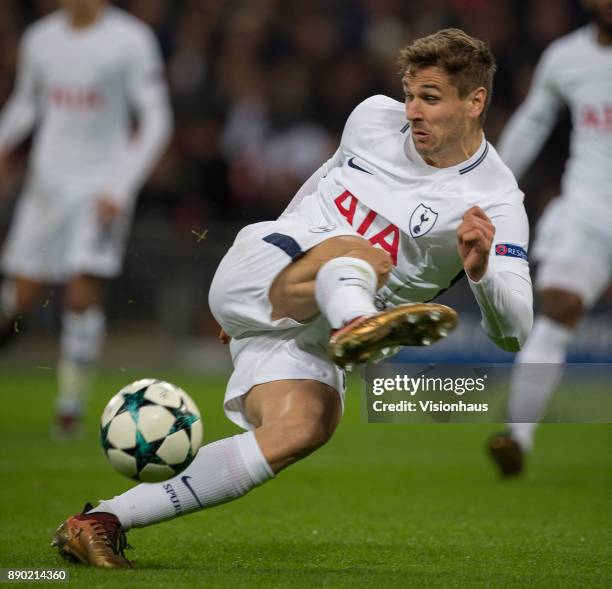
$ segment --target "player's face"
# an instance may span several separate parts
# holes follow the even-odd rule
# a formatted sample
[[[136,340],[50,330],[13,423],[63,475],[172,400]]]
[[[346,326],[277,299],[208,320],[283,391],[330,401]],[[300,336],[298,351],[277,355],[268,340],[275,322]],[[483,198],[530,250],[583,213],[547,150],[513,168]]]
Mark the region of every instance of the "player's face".
[[[585,0],[584,4],[591,12],[595,21],[599,27],[608,33],[612,33],[612,0]]]
[[[479,88],[462,99],[447,73],[437,67],[427,67],[416,70],[408,70],[403,79],[406,116],[411,125],[411,131],[415,146],[420,155],[430,164],[442,167],[454,165],[469,158],[480,143],[480,126],[478,119],[484,105],[483,101],[486,96],[485,88]]]
[[[96,12],[102,5],[106,3],[106,0],[60,0],[60,5],[68,12],[72,14],[75,13],[82,13],[84,12],[89,13]]]

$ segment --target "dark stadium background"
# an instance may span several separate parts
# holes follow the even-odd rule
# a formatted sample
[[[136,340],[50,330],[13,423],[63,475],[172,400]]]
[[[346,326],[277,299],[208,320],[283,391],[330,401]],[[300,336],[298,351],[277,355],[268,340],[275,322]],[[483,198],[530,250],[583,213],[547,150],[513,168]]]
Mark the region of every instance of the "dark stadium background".
[[[551,41],[587,21],[578,0],[284,0],[126,0],[116,3],[150,24],[158,36],[166,63],[176,124],[173,142],[140,196],[123,275],[108,287],[109,343],[105,361],[110,364],[154,365],[162,359],[169,366],[205,368],[227,366],[225,351],[213,343],[217,329],[207,309],[207,289],[216,265],[239,228],[246,223],[275,218],[301,183],[335,150],[344,122],[356,103],[379,92],[402,100],[395,62],[396,50],[413,38],[452,25],[489,40],[498,62],[494,95],[486,127],[488,139],[494,143],[511,113],[525,96],[537,57]],[[512,357],[496,350],[478,328],[477,309],[465,284],[457,284],[442,300],[460,309],[463,326],[447,342],[431,351],[429,356],[445,359],[508,360]],[[0,105],[12,89],[18,40],[28,23],[58,6],[56,0],[0,0]],[[559,193],[559,181],[567,153],[569,119],[567,115],[522,184],[532,225],[550,198]],[[3,361],[27,364],[52,362],[58,325],[58,292],[27,323],[28,332]],[[609,360],[612,329],[607,311],[609,296],[585,322],[570,350],[572,360]],[[27,144],[13,156],[10,175],[0,179],[0,240],[5,233],[27,160]]]

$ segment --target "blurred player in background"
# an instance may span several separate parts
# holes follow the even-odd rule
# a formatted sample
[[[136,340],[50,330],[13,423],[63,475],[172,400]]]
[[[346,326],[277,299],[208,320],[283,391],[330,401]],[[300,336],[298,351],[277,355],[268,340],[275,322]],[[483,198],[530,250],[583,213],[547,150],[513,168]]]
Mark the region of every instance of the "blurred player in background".
[[[60,357],[58,369],[57,434],[69,436],[76,433],[86,398],[92,387],[93,373],[104,340],[103,282],[119,274],[136,195],[168,141],[171,131],[171,116],[160,55],[154,34],[146,25],[102,0],[61,0],[62,9],[38,21],[26,31],[21,43],[16,86],[0,117],[0,167],[7,166],[7,154],[36,127],[28,174],[3,251],[0,308],[0,328],[6,336],[14,327],[15,320],[48,295],[49,284],[65,284]],[[131,115],[137,118],[137,133],[132,132]]]
[[[552,129],[562,105],[569,106],[573,125],[569,157],[562,181],[562,195],[549,205],[538,224],[533,256],[539,263],[536,279],[540,304],[540,312],[528,341],[517,357],[511,384],[508,412],[508,431],[491,438],[489,448],[503,475],[512,476],[521,473],[524,454],[532,448],[535,423],[542,415],[553,391],[562,378],[567,348],[574,330],[586,311],[590,309],[609,283],[612,270],[612,231],[610,221],[612,217],[612,0],[585,0],[584,5],[592,11],[593,23],[554,42],[544,53],[537,67],[529,94],[502,134],[499,147],[500,155],[517,177],[521,177],[535,158]]]
[[[486,334],[504,349],[517,350],[531,329],[532,299],[527,256],[528,224],[517,182],[484,137],[482,126],[490,98],[495,63],[487,45],[454,28],[416,41],[399,54],[406,100],[404,104],[379,94],[364,101],[349,115],[338,151],[303,186],[279,220],[244,227],[222,261],[211,285],[209,303],[228,340],[234,365],[224,401],[226,415],[248,432],[205,445],[183,474],[159,484],[143,484],[68,519],[55,533],[54,541],[63,556],[94,566],[126,567],[124,532],[236,499],[330,440],[342,414],[345,388],[343,366],[367,361],[386,348],[404,345],[426,345],[445,335],[455,322],[454,312],[443,305],[425,304],[465,273],[480,309]]]

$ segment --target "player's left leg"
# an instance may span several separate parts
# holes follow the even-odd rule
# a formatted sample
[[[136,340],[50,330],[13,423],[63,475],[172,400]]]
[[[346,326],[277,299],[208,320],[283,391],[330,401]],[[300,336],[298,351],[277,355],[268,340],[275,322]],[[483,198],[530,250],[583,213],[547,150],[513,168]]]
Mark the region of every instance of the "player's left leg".
[[[331,386],[312,380],[280,380],[253,386],[244,399],[244,415],[254,430],[213,442],[201,448],[190,466],[179,475],[164,482],[139,485],[112,499],[101,502],[95,510],[88,504],[83,512],[66,520],[55,533],[54,542],[63,557],[94,566],[113,568],[125,568],[131,566],[122,553],[126,544],[124,532],[134,527],[144,527],[237,499],[270,479],[281,470],[304,457],[325,443],[332,435],[339,421],[342,411],[340,396]]]
[[[105,317],[103,307],[103,278],[87,275],[77,275],[66,284],[60,343],[60,352],[58,364],[58,395],[56,401],[56,424],[55,433],[61,437],[70,437],[78,434],[80,422],[88,398],[93,388],[95,372],[105,336]]]
[[[584,306],[581,298],[578,294],[565,290],[550,288],[539,293],[541,312],[535,320],[533,329],[521,351],[517,355],[511,382],[508,409],[508,431],[494,436],[490,441],[489,449],[503,476],[510,477],[520,475],[524,467],[524,454],[531,450],[536,427],[563,375],[567,350],[574,329],[584,315]]]
[[[94,511],[107,511],[117,515],[124,530],[147,526],[239,498],[255,487],[266,482],[283,469],[305,457],[328,441],[334,432],[342,414],[342,406],[338,393],[328,385],[314,380],[278,380],[254,386],[244,398],[244,413],[253,430],[214,442],[202,447],[191,465],[179,475],[165,482],[141,484],[118,497],[101,503]]]
[[[573,335],[574,330],[584,315],[585,309],[580,294],[560,289],[549,288],[542,290],[539,294],[541,312],[535,321],[533,329],[523,349],[517,356],[516,365],[512,380],[508,410],[509,418],[509,429],[513,438],[518,442],[523,451],[529,451],[533,444],[533,436],[536,424],[544,412],[553,392],[561,380],[563,375],[567,349]]]

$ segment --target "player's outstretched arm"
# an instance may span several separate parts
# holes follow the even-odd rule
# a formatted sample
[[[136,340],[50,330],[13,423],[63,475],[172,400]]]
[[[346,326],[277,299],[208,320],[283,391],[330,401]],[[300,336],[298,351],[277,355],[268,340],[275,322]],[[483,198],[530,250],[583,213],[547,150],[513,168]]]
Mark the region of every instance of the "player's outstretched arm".
[[[0,165],[2,165],[8,152],[21,142],[32,130],[36,117],[37,110],[36,105],[36,80],[32,42],[27,32],[20,45],[15,88],[0,116]]]
[[[490,254],[496,232],[496,228],[483,210],[477,205],[465,212],[462,222],[457,230],[458,250],[473,293],[481,311],[483,328],[494,343],[504,350],[514,352],[518,351],[528,336],[533,322],[532,291],[528,268],[524,259],[514,259],[516,268],[509,267],[501,268]],[[517,251],[522,249],[517,246]]]
[[[138,122],[138,129],[131,143],[122,174],[112,195],[123,205],[128,204],[135,196],[146,180],[169,141],[173,129],[172,116],[164,74],[164,67],[154,35],[150,32],[141,38],[138,46],[131,55],[126,55],[129,64],[128,79],[128,94],[135,110]]]
[[[513,115],[504,129],[498,144],[498,152],[502,159],[511,170],[517,179],[520,179],[537,156],[555,124],[562,104],[561,96],[555,85],[555,72],[558,68],[554,48],[548,50],[541,59],[536,69],[528,96],[520,107]]]

